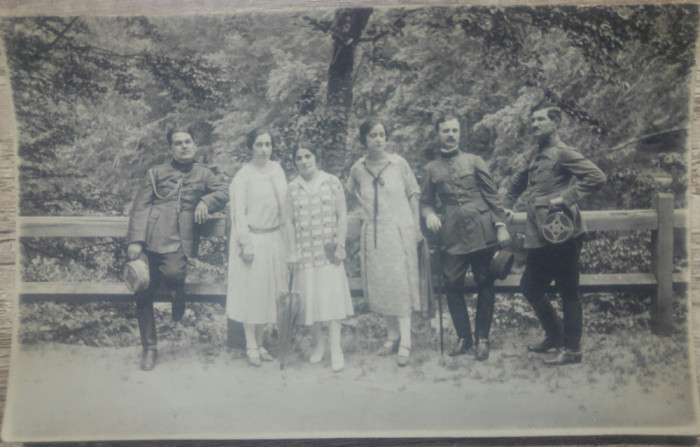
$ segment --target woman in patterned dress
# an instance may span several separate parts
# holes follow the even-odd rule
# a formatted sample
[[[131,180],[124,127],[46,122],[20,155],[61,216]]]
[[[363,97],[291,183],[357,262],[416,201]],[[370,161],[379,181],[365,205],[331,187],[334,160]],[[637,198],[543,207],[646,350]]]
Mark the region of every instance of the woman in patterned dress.
[[[343,263],[346,256],[345,245],[347,230],[347,213],[343,187],[337,178],[317,168],[319,152],[311,145],[301,145],[293,152],[293,159],[301,175],[289,183],[285,217],[288,260],[294,276],[294,288],[301,295],[303,304],[302,323],[311,327],[315,347],[310,357],[310,363],[314,364],[322,362],[325,351],[325,340],[322,336],[321,322],[328,322],[330,345],[331,366],[334,373],[344,369],[344,358],[340,343],[341,329],[340,321],[353,314],[353,309],[348,282]]]
[[[246,144],[252,155],[251,161],[243,166],[236,174],[230,186],[230,195],[233,221],[229,251],[227,297],[226,310],[229,318],[243,323],[246,342],[246,358],[252,366],[260,366],[261,361],[271,361],[272,357],[262,345],[262,330],[265,324],[276,322],[276,300],[279,293],[287,288],[286,250],[282,231],[284,204],[287,193],[286,177],[279,163],[269,159],[274,146],[274,141],[270,132],[263,129],[255,129],[247,135]]]
[[[397,364],[402,367],[408,364],[411,346],[411,313],[420,307],[418,276],[417,242],[422,239],[419,227],[418,206],[419,187],[412,171],[406,160],[396,154],[390,154],[385,151],[387,136],[386,128],[382,122],[368,119],[360,127],[360,139],[368,152],[352,166],[346,188],[357,197],[363,212],[363,222],[361,232],[361,262],[363,289],[372,310],[387,316],[388,340],[378,351],[378,355],[388,355],[398,351]]]

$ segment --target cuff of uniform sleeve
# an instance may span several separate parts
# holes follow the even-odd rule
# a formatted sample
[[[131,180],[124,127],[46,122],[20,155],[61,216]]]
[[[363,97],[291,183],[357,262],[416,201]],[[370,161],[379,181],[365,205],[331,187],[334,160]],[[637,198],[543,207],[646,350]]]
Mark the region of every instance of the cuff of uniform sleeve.
[[[206,205],[209,212],[212,212],[212,203],[209,202],[211,202],[207,197],[203,197],[199,200],[202,202]]]
[[[429,207],[423,207],[420,212],[423,217],[426,218],[431,215],[436,215],[436,213],[433,208]]]

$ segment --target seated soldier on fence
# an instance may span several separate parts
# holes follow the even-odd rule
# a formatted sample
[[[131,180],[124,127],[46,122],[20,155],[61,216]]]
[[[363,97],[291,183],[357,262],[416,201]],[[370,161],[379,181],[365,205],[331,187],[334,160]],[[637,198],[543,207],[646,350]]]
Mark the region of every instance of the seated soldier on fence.
[[[170,162],[155,166],[148,170],[135,199],[130,218],[127,239],[129,260],[135,260],[145,253],[149,267],[150,283],[146,289],[136,292],[137,316],[143,349],[141,361],[141,370],[152,370],[157,362],[157,342],[153,304],[155,295],[162,280],[168,296],[172,302],[172,321],[181,321],[185,310],[185,284],[187,259],[195,255],[197,239],[195,232],[195,223],[202,224],[208,219],[209,214],[223,208],[228,198],[227,185],[221,181],[206,167],[193,161],[197,151],[190,129],[177,127],[170,130],[167,135],[172,157]]]
[[[510,184],[505,201],[511,206],[523,192],[528,199],[526,203],[527,214],[525,246],[528,250],[526,268],[520,283],[522,292],[533,308],[545,332],[545,340],[527,348],[532,352],[545,353],[553,349],[558,349],[553,357],[545,360],[545,364],[558,365],[581,362],[580,342],[582,331],[582,307],[579,295],[579,258],[585,229],[577,203],[580,199],[602,188],[606,180],[604,173],[592,162],[560,140],[557,129],[561,121],[561,109],[554,107],[536,109],[531,115],[531,129],[538,145],[530,156],[529,165],[515,175]],[[545,294],[547,288],[553,279],[562,298],[563,324]],[[507,209],[507,213],[510,217],[513,213]]]

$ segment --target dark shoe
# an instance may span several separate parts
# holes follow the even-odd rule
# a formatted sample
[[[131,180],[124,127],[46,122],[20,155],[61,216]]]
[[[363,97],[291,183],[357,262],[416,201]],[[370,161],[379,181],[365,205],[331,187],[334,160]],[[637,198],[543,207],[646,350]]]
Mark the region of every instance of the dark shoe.
[[[395,340],[389,340],[381,347],[379,349],[376,353],[379,356],[388,356],[398,351],[400,340],[400,338]]]
[[[156,365],[158,355],[156,347],[150,347],[148,348],[144,348],[142,355],[140,366],[141,370],[146,371],[153,370]]]
[[[455,347],[449,352],[449,356],[456,356],[463,355],[470,351],[473,345],[472,338],[460,338],[457,343]]]
[[[558,348],[561,346],[561,342],[557,339],[546,338],[538,344],[528,346],[528,350],[532,352],[539,353],[545,353],[552,349]]]
[[[564,348],[560,348],[555,356],[551,358],[544,360],[545,365],[555,366],[578,363],[582,361],[582,351],[574,351]]]
[[[396,357],[396,362],[399,367],[405,367],[409,362],[411,348],[405,346],[401,346],[398,351],[399,352],[397,358]]]
[[[490,344],[488,339],[481,339],[477,341],[476,347],[475,360],[482,361],[488,359],[490,350]]]
[[[181,321],[184,315],[185,311],[185,299],[181,297],[177,297],[172,299],[172,319],[175,323]]]

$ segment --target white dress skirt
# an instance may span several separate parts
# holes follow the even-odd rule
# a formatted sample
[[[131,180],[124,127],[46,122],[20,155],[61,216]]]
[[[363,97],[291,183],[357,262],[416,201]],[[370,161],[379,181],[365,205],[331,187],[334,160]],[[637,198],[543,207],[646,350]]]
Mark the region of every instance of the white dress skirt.
[[[278,296],[288,290],[287,258],[281,223],[281,212],[286,193],[286,179],[284,173],[278,163],[272,162],[272,169],[264,173],[249,164],[241,168],[234,178],[230,190],[230,196],[232,200],[233,220],[229,249],[228,276],[226,310],[228,318],[244,323],[258,324],[275,323],[277,318],[276,304]],[[254,252],[254,260],[246,264],[240,256],[243,242],[250,243]]]
[[[330,262],[325,251],[325,245],[336,241],[337,222],[336,217],[336,194],[344,194],[342,185],[337,178],[323,171],[318,171],[317,176],[309,183],[299,176],[289,184],[287,201],[295,230],[295,244],[300,265],[294,274],[293,287],[300,294],[303,303],[302,324],[310,325],[316,322],[323,322],[335,320],[342,320],[353,314],[353,308],[347,276],[343,265]]]

